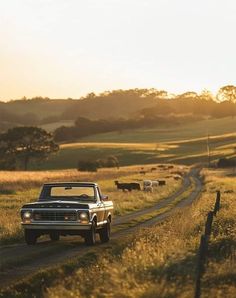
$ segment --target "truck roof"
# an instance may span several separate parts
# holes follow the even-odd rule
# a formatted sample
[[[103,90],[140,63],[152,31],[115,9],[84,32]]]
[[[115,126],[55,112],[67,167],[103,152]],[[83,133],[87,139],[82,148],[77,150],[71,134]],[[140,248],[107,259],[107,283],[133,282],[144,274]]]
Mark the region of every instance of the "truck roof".
[[[48,183],[44,183],[43,185],[48,186],[69,186],[67,185],[74,186],[98,186],[98,184],[94,182],[52,182]]]

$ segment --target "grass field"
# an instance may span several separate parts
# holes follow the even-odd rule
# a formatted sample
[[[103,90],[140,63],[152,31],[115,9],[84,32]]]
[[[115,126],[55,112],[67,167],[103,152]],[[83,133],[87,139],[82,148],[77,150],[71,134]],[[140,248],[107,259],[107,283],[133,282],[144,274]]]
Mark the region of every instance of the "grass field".
[[[208,161],[207,152],[207,135],[209,132],[209,141],[211,156],[211,161],[214,162],[219,158],[225,156],[232,157],[236,156],[236,118],[226,118],[222,119],[206,120],[186,125],[182,125],[175,127],[156,129],[144,129],[128,131],[121,133],[116,132],[92,136],[80,140],[80,142],[60,145],[60,150],[57,154],[52,156],[45,162],[41,164],[31,164],[31,170],[38,170],[76,168],[79,160],[94,160],[106,157],[110,155],[114,155],[118,157],[121,166],[156,163],[173,163],[190,165],[196,163],[205,163]]]
[[[168,169],[156,171],[151,173],[150,170],[151,166],[145,166],[149,172],[144,176],[139,174],[140,167],[134,166],[120,169],[106,169],[100,170],[96,173],[84,173],[73,170],[44,172],[0,172],[0,208],[1,212],[0,223],[0,242],[3,243],[15,242],[23,239],[23,233],[21,228],[19,210],[23,204],[34,201],[37,199],[42,183],[49,181],[97,181],[101,187],[102,191],[112,199],[114,203],[115,212],[115,216],[124,214],[150,206],[162,199],[168,196],[179,188],[181,184],[181,180],[174,180]],[[167,185],[157,189],[152,194],[141,191],[134,191],[131,193],[124,193],[117,190],[114,184],[114,180],[124,181],[138,181],[142,186],[142,179],[152,179],[165,178]],[[184,173],[187,169],[176,167],[170,171],[180,171]]]
[[[173,142],[183,140],[188,140],[192,139],[205,137],[208,133],[213,136],[216,135],[221,135],[227,133],[236,133],[236,118],[226,118],[203,120],[199,121],[187,124],[187,125],[182,124],[178,126],[171,126],[164,128],[164,127],[153,129],[141,129],[128,131],[114,133],[107,133],[84,138],[80,140],[83,142],[95,142],[130,143],[136,142],[139,143],[146,143]]]
[[[208,262],[202,284],[202,297],[225,297],[234,298],[236,291],[236,273],[235,266],[236,256],[235,252],[236,248],[236,209],[235,204],[236,182],[235,174],[230,171],[215,171],[204,170],[205,180],[205,188],[200,198],[188,210],[180,210],[163,223],[150,228],[141,230],[137,235],[128,237],[119,242],[101,249],[92,252],[83,257],[79,256],[63,265],[54,267],[36,274],[2,293],[2,297],[29,297],[34,294],[45,298],[76,297],[104,297],[147,298],[161,297],[179,297],[184,298],[193,297],[194,292],[195,272],[200,236],[204,229],[207,212],[213,208],[215,200],[216,191],[220,189],[222,194],[222,202],[220,211],[214,220],[212,237],[210,241]]]

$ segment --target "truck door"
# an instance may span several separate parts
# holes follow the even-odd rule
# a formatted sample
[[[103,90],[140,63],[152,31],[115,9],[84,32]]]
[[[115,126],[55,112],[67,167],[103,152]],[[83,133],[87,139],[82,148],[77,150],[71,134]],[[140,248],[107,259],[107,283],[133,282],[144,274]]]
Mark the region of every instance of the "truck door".
[[[101,200],[101,196],[100,191],[98,187],[95,188],[97,199],[97,218],[98,224],[101,222],[103,222],[105,218],[105,209],[103,201]]]

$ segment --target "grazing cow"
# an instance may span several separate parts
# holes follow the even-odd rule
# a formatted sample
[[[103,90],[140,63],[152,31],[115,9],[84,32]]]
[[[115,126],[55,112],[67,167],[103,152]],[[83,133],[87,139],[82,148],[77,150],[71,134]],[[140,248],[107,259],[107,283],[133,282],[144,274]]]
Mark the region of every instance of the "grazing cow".
[[[159,181],[152,181],[152,186],[155,187],[159,186]]]
[[[118,190],[121,189],[123,191],[128,190],[130,192],[133,190],[141,190],[140,184],[138,183],[133,183],[135,182],[129,183],[119,183],[118,181],[114,181],[115,185],[116,185]]]
[[[156,167],[152,167],[151,170],[151,172],[156,171],[158,169]]]
[[[143,180],[143,185],[145,186],[150,185],[148,186],[152,185],[152,181],[150,180]]]
[[[133,190],[141,190],[140,184],[136,182],[133,182],[128,184],[132,185],[131,186]]]
[[[175,181],[176,180],[180,180],[181,178],[181,177],[177,175],[173,177]]]
[[[132,190],[132,188],[129,183],[119,183],[118,181],[114,181],[115,185],[116,185],[118,190],[120,189],[124,192],[126,190],[128,190],[130,193]]]
[[[146,171],[142,170],[138,173],[143,174],[145,175],[146,173]]]
[[[158,180],[159,184],[159,186],[163,186],[166,185],[166,181],[164,180]]]
[[[150,180],[144,180],[143,183],[143,190],[146,191],[148,190],[146,189],[150,189],[148,188],[152,187],[152,181]]]
[[[153,190],[153,187],[149,185],[150,186],[146,186],[144,189],[145,192],[151,192],[152,194]]]

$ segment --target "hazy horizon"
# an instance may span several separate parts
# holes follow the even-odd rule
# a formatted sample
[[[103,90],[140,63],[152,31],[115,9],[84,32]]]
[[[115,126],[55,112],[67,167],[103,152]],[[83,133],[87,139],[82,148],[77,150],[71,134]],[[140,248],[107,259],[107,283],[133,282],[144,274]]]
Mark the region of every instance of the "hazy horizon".
[[[205,88],[214,93],[222,86],[235,83],[236,58],[235,60],[236,41],[233,37],[236,26],[236,2],[232,0],[223,1],[219,0],[196,1],[182,0],[174,2],[169,0],[155,0],[139,1],[129,0],[124,2],[115,0],[88,1],[42,0],[37,1],[23,0],[11,0],[0,3],[0,63],[1,67],[0,80],[1,86],[0,101],[40,96],[54,98],[79,98],[90,92],[100,93],[106,90],[142,88],[150,88],[163,89],[176,94],[188,91],[200,92]]]

